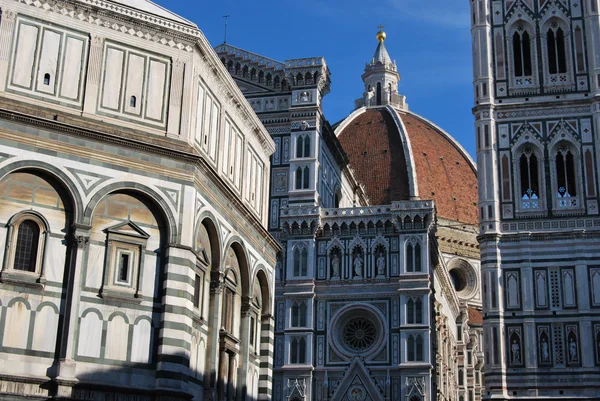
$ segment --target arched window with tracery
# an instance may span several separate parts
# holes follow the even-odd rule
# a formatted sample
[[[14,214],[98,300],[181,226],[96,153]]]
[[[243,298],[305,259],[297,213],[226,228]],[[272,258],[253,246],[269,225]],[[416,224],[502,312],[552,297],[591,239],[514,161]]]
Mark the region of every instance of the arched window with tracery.
[[[306,341],[304,337],[293,337],[290,343],[291,348],[290,351],[290,364],[302,364],[306,363]]]
[[[303,245],[299,245],[294,248],[293,255],[293,276],[297,277],[302,276],[307,276],[308,252],[307,247]]]
[[[421,247],[418,241],[413,240],[408,242],[406,246],[406,272],[422,272],[422,262]]]
[[[527,77],[532,75],[532,64],[531,43],[531,39],[529,34],[521,24],[514,33],[512,38],[513,58],[514,77]]]
[[[569,145],[562,145],[556,150],[555,157],[555,193],[557,201],[557,206],[559,209],[570,208],[574,208],[579,206],[578,199],[577,176],[575,156]]]
[[[292,306],[291,311],[291,327],[306,327],[307,307],[306,301],[295,301]]]
[[[407,339],[407,361],[412,362],[416,362],[423,361],[423,339],[421,334],[415,334],[417,335],[410,334]]]
[[[561,27],[555,22],[553,22],[546,32],[546,42],[548,61],[548,70],[550,74],[567,73],[567,64],[565,44],[565,36]]]
[[[295,189],[299,190],[302,189],[309,189],[310,177],[310,170],[308,166],[304,166],[306,167],[299,167],[296,169],[295,180]]]
[[[409,298],[406,305],[407,311],[407,324],[423,324],[423,319],[422,315],[423,313],[423,308],[422,301],[420,297],[414,298]]]
[[[300,135],[297,137],[296,144],[296,157],[299,158],[305,158],[310,157],[311,141],[310,136],[308,135]]]
[[[532,210],[536,210],[540,209],[540,197],[539,174],[539,170],[538,159],[535,153],[531,147],[526,147],[521,153],[519,160],[519,179],[521,195],[521,207],[523,211]]]

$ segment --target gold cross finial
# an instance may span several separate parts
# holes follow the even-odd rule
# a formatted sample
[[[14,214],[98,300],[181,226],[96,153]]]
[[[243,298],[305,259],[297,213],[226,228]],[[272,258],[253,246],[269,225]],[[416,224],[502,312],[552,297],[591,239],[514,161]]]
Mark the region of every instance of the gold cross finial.
[[[382,31],[384,27],[384,26],[380,24],[378,27],[380,31]]]

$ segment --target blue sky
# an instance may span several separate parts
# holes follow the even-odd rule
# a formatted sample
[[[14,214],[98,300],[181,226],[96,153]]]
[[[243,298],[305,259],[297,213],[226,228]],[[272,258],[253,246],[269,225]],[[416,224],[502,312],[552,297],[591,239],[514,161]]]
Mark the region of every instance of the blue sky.
[[[406,96],[411,110],[429,119],[455,137],[474,158],[475,154],[472,108],[473,102],[469,1],[429,0],[337,0],[302,2],[287,0],[263,0],[257,1],[225,0],[216,1],[156,0],[157,3],[196,23],[214,47],[223,42],[224,20],[223,15],[230,14],[227,43],[279,61],[295,58],[324,56],[332,74],[332,87],[324,102],[325,117],[333,124],[353,111],[353,101],[361,96],[364,89],[361,77],[366,62],[371,59],[377,44],[375,37],[378,24],[384,24],[387,35],[386,46],[392,59],[396,60],[402,78],[398,91]]]

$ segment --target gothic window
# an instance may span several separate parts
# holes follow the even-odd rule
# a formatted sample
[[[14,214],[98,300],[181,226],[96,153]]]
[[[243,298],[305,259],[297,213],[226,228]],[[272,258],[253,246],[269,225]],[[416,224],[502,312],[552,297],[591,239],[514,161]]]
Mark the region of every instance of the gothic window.
[[[241,66],[240,63],[236,63],[235,68],[235,75],[240,75],[241,70]]]
[[[554,155],[555,160],[554,164],[555,172],[555,189],[556,205],[558,209],[574,208],[579,207],[578,198],[576,165],[577,165],[573,152],[569,146],[564,145],[559,147]]]
[[[269,72],[266,76],[266,85],[267,85],[271,86],[273,82],[272,81],[272,76]]]
[[[563,30],[559,27],[557,23],[552,23],[551,27],[547,31],[546,43],[548,59],[548,70],[550,74],[565,73],[567,72],[567,64],[565,46],[565,39]]]
[[[303,158],[310,157],[311,142],[310,137],[311,136],[305,135],[300,135],[297,137],[296,144],[296,157],[299,158]]]
[[[512,38],[513,56],[514,77],[524,77],[532,75],[532,66],[531,43],[530,34],[521,26],[517,28]]]
[[[305,301],[297,302],[297,301],[293,303],[291,310],[291,327],[306,327],[307,305]]]
[[[248,78],[249,74],[249,69],[247,65],[245,66],[244,66],[242,71],[242,75],[244,78]]]
[[[290,364],[306,364],[306,341],[304,337],[293,337],[290,343],[291,348],[290,357]]]
[[[406,249],[406,272],[422,272],[421,249],[419,242],[415,241],[413,242],[408,242]]]
[[[464,374],[463,370],[459,369],[458,372],[458,384],[459,386],[463,386],[464,384]]]
[[[523,211],[539,210],[541,208],[540,197],[539,172],[539,166],[538,159],[532,148],[528,147],[521,152],[519,159],[519,181],[520,187],[521,209]]]
[[[308,254],[308,249],[303,245],[299,245],[294,248],[293,255],[293,277],[307,276]]]
[[[585,72],[585,65],[583,41],[583,35],[581,27],[577,26],[575,29],[575,48],[577,68],[577,72]]]
[[[308,166],[303,166],[305,167],[299,167],[296,169],[295,184],[295,189],[309,189],[310,175],[310,171]]]
[[[423,324],[423,306],[422,301],[420,297],[410,298],[407,302],[406,306],[407,310],[407,324]]]
[[[265,75],[263,71],[260,71],[258,77],[259,83],[264,83],[265,79]]]
[[[511,197],[510,179],[509,160],[507,155],[503,155],[501,160],[502,184],[502,199],[510,201]]]
[[[274,80],[273,78],[274,86],[276,88],[280,88],[281,84],[281,78],[279,76],[275,76]]]
[[[415,334],[417,335],[409,334],[407,341],[407,361],[412,362],[418,362],[423,361],[423,339],[421,334]]]
[[[380,82],[377,83],[376,96],[376,101],[378,106],[382,104],[382,87]]]

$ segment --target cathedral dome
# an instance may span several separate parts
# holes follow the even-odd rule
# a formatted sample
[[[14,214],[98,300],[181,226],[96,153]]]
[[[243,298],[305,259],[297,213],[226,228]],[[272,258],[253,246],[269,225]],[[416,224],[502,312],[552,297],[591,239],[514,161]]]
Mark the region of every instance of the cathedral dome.
[[[475,164],[466,151],[447,133],[426,119],[407,110],[401,110],[388,105],[379,107],[359,108],[339,124],[336,129],[336,135],[348,157],[352,168],[365,187],[372,205],[382,205],[397,201],[416,199],[434,199],[438,217],[469,224],[477,225],[477,180]]]

